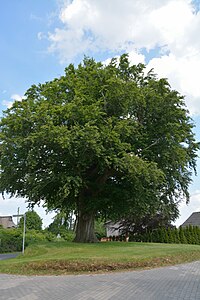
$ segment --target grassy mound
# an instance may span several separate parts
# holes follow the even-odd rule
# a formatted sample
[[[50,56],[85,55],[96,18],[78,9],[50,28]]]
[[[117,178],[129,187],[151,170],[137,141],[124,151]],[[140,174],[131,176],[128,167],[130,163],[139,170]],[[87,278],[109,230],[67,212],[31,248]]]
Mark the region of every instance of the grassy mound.
[[[200,246],[196,245],[170,244],[136,243],[124,243],[117,242],[90,244],[83,244],[64,242],[47,242],[37,245],[32,245],[26,249],[24,257],[21,255],[15,259],[0,262],[0,272],[3,273],[33,275],[48,275],[75,274],[95,272],[103,272],[125,270],[131,270],[145,268],[151,268],[175,264],[197,260],[200,260]]]

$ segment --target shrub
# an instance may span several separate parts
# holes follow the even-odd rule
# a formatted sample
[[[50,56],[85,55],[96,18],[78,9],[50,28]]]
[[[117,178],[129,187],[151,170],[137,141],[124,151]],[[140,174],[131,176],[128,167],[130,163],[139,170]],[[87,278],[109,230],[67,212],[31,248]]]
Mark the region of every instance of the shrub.
[[[34,230],[27,230],[26,235],[25,242],[26,240],[26,245],[32,244],[33,243],[37,243],[47,240],[46,236],[42,231],[38,231],[33,229]]]
[[[13,252],[17,252],[22,250],[23,235],[23,231],[20,229],[0,229],[0,253]],[[50,234],[52,233],[47,233],[44,231],[31,230],[27,230],[25,237],[25,246],[26,248],[29,244],[38,243],[39,243],[43,241],[52,241],[56,239],[55,235]]]
[[[71,230],[64,229],[60,230],[60,234],[61,238],[62,238],[67,241],[73,241],[75,237],[75,233]]]
[[[13,229],[0,229],[0,253],[13,252],[21,251],[22,249],[22,234],[21,230]]]

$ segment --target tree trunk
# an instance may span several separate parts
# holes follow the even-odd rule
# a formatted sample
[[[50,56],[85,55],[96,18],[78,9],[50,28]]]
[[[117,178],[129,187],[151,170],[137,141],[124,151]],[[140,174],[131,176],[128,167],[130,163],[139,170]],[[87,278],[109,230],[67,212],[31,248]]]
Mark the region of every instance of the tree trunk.
[[[74,242],[87,243],[93,243],[98,242],[98,240],[95,234],[94,227],[95,216],[94,213],[88,212],[89,213],[84,213],[80,211],[79,210],[78,216],[78,220],[76,230],[76,236],[74,240]]]

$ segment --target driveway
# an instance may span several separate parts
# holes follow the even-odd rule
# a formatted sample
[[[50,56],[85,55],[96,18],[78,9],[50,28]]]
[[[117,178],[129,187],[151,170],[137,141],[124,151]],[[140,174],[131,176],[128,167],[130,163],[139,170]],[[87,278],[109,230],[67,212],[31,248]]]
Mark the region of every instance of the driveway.
[[[134,299],[139,300],[161,300],[174,299],[195,300],[200,299],[200,261],[176,266],[159,268],[150,270],[103,274],[99,275],[41,276],[17,276],[0,274],[0,300],[59,300],[130,300]]]

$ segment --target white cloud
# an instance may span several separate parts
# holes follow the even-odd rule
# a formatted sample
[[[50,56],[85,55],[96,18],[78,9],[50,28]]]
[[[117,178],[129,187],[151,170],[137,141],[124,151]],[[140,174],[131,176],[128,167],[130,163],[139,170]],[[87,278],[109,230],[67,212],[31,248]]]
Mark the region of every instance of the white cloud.
[[[22,101],[23,97],[17,94],[13,94],[12,96],[11,94],[11,99],[14,101]]]
[[[11,108],[11,107],[13,103],[13,101],[3,100],[2,102],[3,106],[6,106],[7,108]]]
[[[46,39],[47,38],[46,34],[45,34],[42,32],[38,32],[37,36],[39,40]]]
[[[70,3],[67,1],[61,10],[60,15],[60,20],[63,24],[62,28],[56,28],[54,32],[49,33],[49,39],[51,43],[50,51],[58,52],[61,60],[69,60],[76,55],[86,53],[89,51],[96,51],[96,52],[109,50],[113,51],[124,50],[129,50],[132,44],[139,48],[140,46],[149,48],[154,47],[157,42],[157,40],[153,37],[158,35],[158,30],[151,21],[150,15],[154,6],[159,7],[168,2],[167,0],[163,0],[162,4],[158,4],[158,1],[154,0],[144,1],[134,0],[136,1],[128,0],[124,1],[118,0],[104,0],[100,1],[96,0],[75,0]]]
[[[50,42],[49,52],[57,53],[61,62],[69,62],[79,55],[111,52],[115,55],[121,51],[133,53],[138,53],[141,49],[152,50],[160,49],[159,58],[154,58],[149,62],[149,66],[154,68],[158,75],[169,78],[170,83],[172,87],[178,90],[181,94],[186,95],[186,101],[191,113],[200,115],[200,85],[198,81],[200,77],[200,37],[199,33],[200,23],[200,12],[196,12],[192,4],[192,0],[125,0],[78,0],[68,1],[64,0],[62,4],[59,15],[61,26],[48,34],[48,38]],[[39,39],[43,35],[39,33]]]
[[[129,54],[129,59],[130,63],[134,65],[134,64],[136,65],[140,63],[146,64],[145,63],[145,56],[143,54],[137,53],[139,52],[132,50],[134,51],[130,51]],[[107,58],[103,63],[105,64],[103,65],[108,65],[110,63],[111,59],[112,58]],[[119,60],[120,56],[118,55],[115,56],[115,57],[119,63]]]
[[[62,8],[59,16],[63,26],[55,29],[55,31],[49,34],[49,38],[52,43],[51,49],[57,51],[66,58],[68,50],[72,47],[74,48],[74,55],[81,53],[85,50],[90,51],[91,47],[97,51],[104,51],[109,50],[113,51],[120,50],[129,50],[132,45],[138,48],[144,48],[151,49],[158,45],[162,46],[173,42],[184,37],[186,32],[195,18],[190,1],[186,0],[164,0],[160,1],[154,0],[134,0],[110,0],[109,2],[106,0],[75,0],[70,3],[65,0],[66,4]],[[88,46],[82,48],[82,43]],[[73,37],[73,39],[70,44],[70,37]],[[65,43],[69,39],[69,44]],[[75,47],[79,44],[79,48]]]
[[[160,75],[158,77],[164,77],[168,78],[170,83],[173,88],[179,91],[182,95],[186,96],[186,103],[189,110],[192,115],[200,115],[200,86],[199,82],[200,74],[200,53],[188,55],[177,56],[171,53],[168,55],[164,55],[159,58],[155,58],[150,61],[147,68],[154,68],[155,72]]]
[[[17,94],[13,94],[12,96],[11,94],[10,100],[4,100],[3,99],[2,104],[8,108],[11,108],[15,100],[16,101],[23,101],[21,100],[26,98]]]

